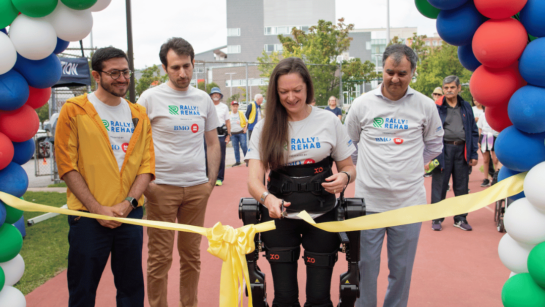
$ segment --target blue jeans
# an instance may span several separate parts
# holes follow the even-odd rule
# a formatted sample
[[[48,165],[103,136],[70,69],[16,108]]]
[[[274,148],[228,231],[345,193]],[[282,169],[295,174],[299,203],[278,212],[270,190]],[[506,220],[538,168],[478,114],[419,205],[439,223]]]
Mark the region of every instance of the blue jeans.
[[[111,253],[111,267],[114,277],[114,282],[117,290],[116,303],[118,307],[144,307],[144,285],[142,267],[143,226],[124,224],[114,229],[103,227],[94,219],[73,216],[69,216],[68,221],[70,228],[68,238],[70,246],[69,248],[67,277],[69,293],[69,307],[94,307],[97,288],[104,270]],[[141,219],[143,215],[143,210],[141,206],[129,213],[128,218],[134,218]]]
[[[232,134],[231,139],[232,139],[232,143],[235,155],[236,163],[240,163],[240,146],[245,156],[247,152],[247,144],[246,133],[241,133],[239,134]]]

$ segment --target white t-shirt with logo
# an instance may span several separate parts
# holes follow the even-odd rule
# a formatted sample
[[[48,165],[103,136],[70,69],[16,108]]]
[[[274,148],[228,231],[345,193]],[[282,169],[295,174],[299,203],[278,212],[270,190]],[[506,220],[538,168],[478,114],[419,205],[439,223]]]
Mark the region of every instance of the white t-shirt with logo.
[[[215,105],[216,111],[218,118],[219,122],[220,122],[219,126],[223,126],[223,125],[227,122],[225,121],[230,119],[229,114],[229,108],[225,104],[220,102],[218,105]]]
[[[311,112],[308,117],[300,121],[289,122],[289,143],[284,147],[288,154],[288,166],[307,164],[311,164],[319,162],[329,156],[335,161],[341,161],[349,157],[355,149],[354,145],[348,136],[344,127],[338,119],[333,113],[317,108],[311,108]],[[246,160],[253,159],[260,160],[259,144],[261,137],[264,121],[261,121],[255,126],[245,159]]]
[[[209,95],[205,92],[190,86],[187,91],[176,91],[164,83],[154,88],[146,90],[137,102],[145,107],[151,122],[156,164],[156,183],[184,187],[199,185],[208,182],[206,171],[204,145],[204,132],[213,130],[220,126],[214,105]]]
[[[242,113],[241,115],[239,110],[235,113],[229,112],[229,116],[231,127],[231,133],[238,133],[243,131],[243,129],[241,125],[241,117],[242,115],[245,119],[245,115]]]
[[[129,143],[135,128],[132,122],[132,116],[130,108],[128,104],[124,99],[120,98],[120,104],[116,106],[110,106],[105,104],[96,97],[95,92],[87,95],[88,100],[94,107],[108,132],[110,143],[120,171],[121,170]]]
[[[365,198],[368,212],[384,212],[414,205],[427,204],[423,175],[425,159],[432,159],[442,153],[443,135],[443,128],[436,105],[429,97],[415,91],[409,87],[405,96],[397,101],[392,101],[382,96],[381,87],[375,90],[357,98],[353,102],[345,123],[351,139],[358,142],[358,154],[356,187],[355,196]]]

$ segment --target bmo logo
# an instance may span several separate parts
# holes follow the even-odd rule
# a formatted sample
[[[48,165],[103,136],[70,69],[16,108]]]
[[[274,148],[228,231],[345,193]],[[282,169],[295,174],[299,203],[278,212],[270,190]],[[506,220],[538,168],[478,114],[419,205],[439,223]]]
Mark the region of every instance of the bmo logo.
[[[393,140],[395,144],[399,145],[403,143],[404,141],[403,139],[399,138],[394,138]]]
[[[129,145],[128,143],[123,143],[121,146],[121,149],[124,150],[122,151],[126,153]]]
[[[306,159],[304,162],[305,166],[307,164],[314,164],[315,162],[315,160],[311,159]]]
[[[191,127],[191,131],[194,133],[197,133],[199,129],[199,128],[197,124],[193,124]]]

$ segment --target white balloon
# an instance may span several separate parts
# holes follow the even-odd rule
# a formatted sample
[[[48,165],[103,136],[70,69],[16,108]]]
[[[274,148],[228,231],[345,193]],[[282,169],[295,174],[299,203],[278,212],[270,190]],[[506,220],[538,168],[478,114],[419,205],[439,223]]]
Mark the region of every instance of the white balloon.
[[[517,241],[528,244],[538,244],[545,241],[545,215],[536,209],[525,197],[512,203],[506,210],[504,218],[504,224],[507,231],[512,238]]]
[[[531,169],[528,173],[524,181],[524,189],[525,195],[529,202],[539,210],[545,213],[545,162],[542,162]]]
[[[0,264],[0,266],[3,270],[5,274],[5,285],[12,286],[16,284],[20,280],[24,273],[25,268],[25,264],[23,259],[20,254],[13,259],[9,261]]]
[[[500,259],[504,265],[513,272],[518,273],[528,273],[527,259],[530,252],[535,245],[527,244],[518,242],[513,239],[509,234],[505,234],[500,241],[498,248],[498,252]]]
[[[514,272],[511,272],[509,276],[509,278],[513,277],[514,276],[518,274]]]
[[[12,23],[9,32],[9,36],[17,52],[24,57],[31,60],[40,60],[45,58],[52,54],[57,44],[57,36],[54,28],[43,18],[31,18],[21,13]]]
[[[111,2],[111,0],[99,0],[89,9],[93,12],[98,12],[103,10],[108,7]]]
[[[12,69],[16,62],[17,58],[17,53],[14,46],[9,37],[5,34],[0,32],[0,75],[4,74]]]
[[[26,300],[24,295],[17,289],[13,287],[9,286],[4,286],[3,290],[1,291],[0,292],[0,306],[19,307],[26,307]]]
[[[60,0],[56,8],[51,14],[46,17],[56,31],[58,37],[63,40],[72,42],[81,40],[90,34],[93,24],[93,18],[90,10],[75,10],[68,8]]]

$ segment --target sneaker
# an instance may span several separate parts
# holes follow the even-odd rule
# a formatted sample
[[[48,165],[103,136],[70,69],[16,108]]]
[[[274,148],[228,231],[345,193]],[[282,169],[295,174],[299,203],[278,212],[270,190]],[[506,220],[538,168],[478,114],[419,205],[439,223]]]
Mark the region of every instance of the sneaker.
[[[497,183],[498,181],[499,170],[498,172],[497,170],[494,174],[493,178],[490,185],[492,186],[493,185]]]
[[[481,185],[479,186],[484,187],[486,187],[490,185],[490,183],[489,179],[484,179]]]
[[[231,166],[234,167],[241,165],[241,163],[240,162],[236,162],[236,163]]]
[[[442,230],[441,221],[432,221],[432,230],[436,231],[440,231]]]
[[[461,229],[465,231],[471,231],[472,229],[472,228],[468,223],[466,220],[461,220],[459,221],[454,223],[454,227],[456,227]]]
[[[448,184],[447,187],[447,191],[450,191],[450,184]]]
[[[222,186],[222,181],[218,179],[219,180],[217,180],[215,185],[218,186]]]
[[[430,173],[425,173],[424,176],[425,178],[430,177],[433,175]]]

